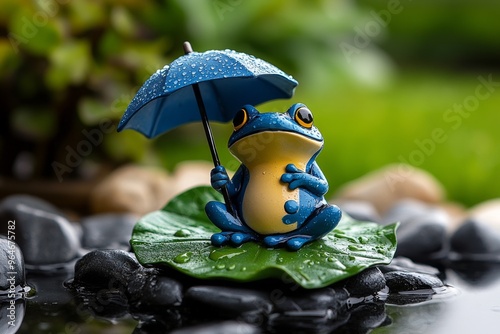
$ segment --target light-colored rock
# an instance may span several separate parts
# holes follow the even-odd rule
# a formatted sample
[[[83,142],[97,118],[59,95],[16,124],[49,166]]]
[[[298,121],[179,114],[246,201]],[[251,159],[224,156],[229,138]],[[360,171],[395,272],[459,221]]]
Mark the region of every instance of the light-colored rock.
[[[207,161],[188,161],[177,164],[172,176],[172,189],[173,193],[178,194],[196,186],[210,185],[210,172],[214,167],[212,163]]]
[[[390,165],[365,175],[344,185],[337,193],[335,197],[341,200],[358,200],[371,202],[380,214],[384,214],[395,202],[405,198],[417,199],[423,202],[435,204],[443,201],[444,197],[444,190],[442,185],[432,175],[425,171],[402,163]]]
[[[146,167],[135,165],[127,165],[114,171],[94,188],[91,194],[90,201],[91,210],[95,213],[114,212],[128,212],[142,215],[160,209],[172,196],[172,187],[171,180],[166,172],[158,168]]]
[[[468,216],[474,219],[474,220],[478,220],[488,225],[494,229],[500,232],[500,198],[497,198],[483,202],[471,208],[468,212]]]

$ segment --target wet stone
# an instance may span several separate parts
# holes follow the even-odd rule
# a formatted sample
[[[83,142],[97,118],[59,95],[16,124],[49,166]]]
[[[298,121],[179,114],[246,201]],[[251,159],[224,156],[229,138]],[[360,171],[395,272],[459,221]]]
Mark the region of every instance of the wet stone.
[[[133,228],[138,219],[137,215],[129,214],[101,214],[87,217],[81,220],[82,234],[82,245],[84,248],[95,249],[101,249],[105,248],[110,249],[116,249],[129,250],[130,246],[129,242],[131,237]]]
[[[470,218],[459,227],[451,237],[450,243],[452,251],[463,254],[500,254],[500,233],[481,220]]]
[[[393,271],[385,274],[386,283],[391,293],[405,292],[409,291],[424,290],[431,290],[434,288],[439,288],[444,286],[443,282],[436,276],[432,275],[412,272],[400,271]]]
[[[83,287],[89,290],[114,289],[125,291],[130,281],[142,278],[143,272],[143,268],[138,262],[134,256],[129,253],[122,250],[96,250],[87,254],[77,261],[75,267],[75,275],[73,284],[78,287]]]
[[[426,260],[440,258],[444,257],[447,252],[447,229],[450,219],[446,212],[442,209],[413,200],[404,200],[397,203],[387,214],[384,219],[385,222],[391,222],[398,221],[401,223],[397,231],[398,244],[396,256],[402,256],[407,257],[413,260]]]
[[[195,309],[200,310],[205,313],[210,312],[225,317],[237,317],[245,313],[269,313],[272,307],[267,295],[261,292],[247,289],[232,288],[216,286],[193,286],[187,290],[184,297],[186,302]]]
[[[148,275],[142,283],[142,288],[135,290],[129,286],[128,289],[130,303],[132,307],[132,311],[144,313],[151,312],[157,312],[160,310],[166,310],[170,307],[175,306],[179,306],[182,302],[183,295],[182,292],[182,285],[175,280],[164,276],[152,275]]]
[[[77,233],[68,220],[49,204],[41,200],[28,196],[12,196],[3,201],[1,210],[3,216],[7,215],[8,220],[15,221],[15,226],[16,240],[23,253],[25,263],[35,267],[47,265],[63,264],[75,259],[80,256],[80,241]]]
[[[19,220],[20,217],[23,217],[19,210],[19,206],[26,206],[35,209],[61,216],[64,216],[62,212],[57,208],[51,204],[39,198],[33,196],[20,194],[21,195],[12,195],[7,197],[0,202],[0,234],[7,235],[7,222],[10,220]]]
[[[20,292],[22,288],[26,285],[24,262],[22,254],[20,249],[16,243],[0,235],[0,299],[3,295],[7,295]]]
[[[351,296],[362,297],[372,295],[380,291],[386,287],[386,281],[384,276],[382,272],[376,267],[374,268],[369,268],[356,275],[349,278],[343,281],[344,287],[347,290]]]
[[[170,333],[172,334],[258,334],[262,331],[257,327],[243,322],[231,321],[227,321],[220,323],[212,323],[193,326],[175,330]]]
[[[400,256],[393,259],[389,265],[382,265],[378,267],[384,274],[393,271],[401,271],[414,272],[428,274],[433,275],[437,275],[440,273],[438,269],[434,267],[427,265],[414,263],[413,261],[405,257]]]

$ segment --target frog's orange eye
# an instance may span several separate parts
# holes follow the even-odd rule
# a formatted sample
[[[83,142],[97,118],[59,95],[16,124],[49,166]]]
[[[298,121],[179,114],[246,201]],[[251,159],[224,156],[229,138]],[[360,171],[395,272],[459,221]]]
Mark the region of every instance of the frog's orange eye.
[[[234,130],[234,131],[238,131],[240,129],[247,123],[248,119],[248,114],[246,110],[246,109],[243,108],[237,112],[233,120]]]
[[[296,111],[295,115],[295,119],[298,124],[306,128],[311,128],[313,124],[313,116],[311,111],[306,107],[301,107]]]

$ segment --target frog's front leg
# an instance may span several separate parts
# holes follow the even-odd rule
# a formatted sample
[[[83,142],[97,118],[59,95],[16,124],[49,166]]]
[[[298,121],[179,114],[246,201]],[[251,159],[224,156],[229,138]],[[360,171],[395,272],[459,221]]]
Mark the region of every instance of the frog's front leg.
[[[281,181],[289,184],[289,189],[293,190],[298,188],[302,188],[307,190],[313,194],[317,196],[323,196],[328,190],[328,183],[318,165],[314,162],[310,169],[310,173],[303,171],[298,168],[293,164],[288,164],[285,168],[286,173],[281,176]]]
[[[321,238],[327,234],[337,226],[342,216],[341,210],[335,205],[326,204],[313,212],[309,219],[300,227],[296,230],[285,234],[272,235],[265,237],[263,241],[266,246],[271,247],[275,247],[280,244],[285,244],[291,250],[298,250],[305,244]]]

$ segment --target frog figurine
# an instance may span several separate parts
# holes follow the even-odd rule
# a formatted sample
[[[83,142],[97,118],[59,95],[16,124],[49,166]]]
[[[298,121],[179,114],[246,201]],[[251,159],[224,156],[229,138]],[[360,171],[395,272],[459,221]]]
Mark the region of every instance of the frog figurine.
[[[252,105],[246,105],[233,117],[234,131],[229,140],[228,145],[230,152],[242,163],[231,180],[223,166],[217,166],[211,172],[211,184],[214,189],[220,191],[225,186],[234,205],[235,215],[229,213],[224,203],[213,201],[207,203],[205,210],[209,219],[222,231],[212,235],[211,241],[214,246],[229,244],[236,247],[248,241],[261,241],[267,247],[276,247],[285,246],[291,250],[298,250],[305,244],[321,238],[335,228],[341,218],[341,211],[337,206],[328,204],[323,196],[328,191],[328,183],[315,160],[323,147],[324,141],[320,132],[313,124],[312,112],[302,103],[292,105],[285,113],[273,112],[261,113]]]

